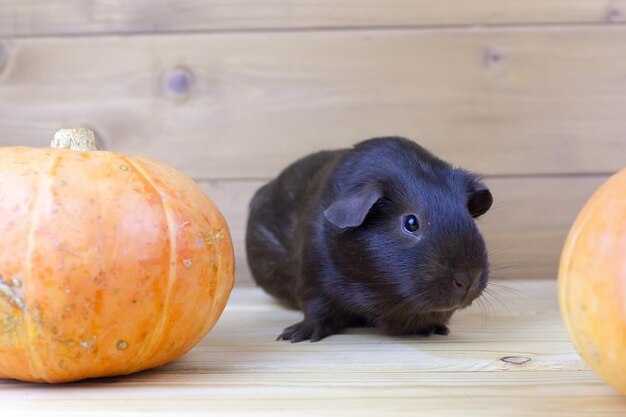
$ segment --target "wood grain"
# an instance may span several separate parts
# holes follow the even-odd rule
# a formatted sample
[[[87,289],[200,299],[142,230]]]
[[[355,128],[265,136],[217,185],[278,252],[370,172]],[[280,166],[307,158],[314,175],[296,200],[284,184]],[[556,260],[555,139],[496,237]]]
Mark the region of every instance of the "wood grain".
[[[291,344],[273,341],[280,330],[301,318],[301,313],[282,309],[258,289],[236,289],[222,318],[212,333],[184,358],[164,367],[132,376],[97,380],[61,386],[46,386],[0,381],[0,400],[3,404],[3,415],[36,416],[133,416],[149,414],[153,416],[382,416],[419,416],[558,417],[562,416],[615,417],[626,415],[626,400],[601,381],[581,360],[570,343],[559,316],[555,281],[510,281],[510,289],[494,286],[495,293],[506,305],[494,302],[486,314],[476,307],[457,313],[451,323],[452,335],[427,337],[386,337],[372,329],[354,329],[316,343]]]
[[[309,0],[305,2],[296,0],[276,0],[271,2],[258,0],[227,1],[219,0],[165,0],[159,1],[139,0],[6,0],[0,4],[0,36],[26,36],[47,34],[114,33],[273,29],[281,29],[416,26],[491,24],[608,23],[624,22],[626,3],[618,0],[483,0],[470,2],[463,0],[396,0],[383,2],[374,0]]]
[[[561,249],[568,231],[576,215],[593,192],[607,177],[592,177],[503,178],[489,178],[485,181],[493,193],[495,202],[491,210],[483,218],[479,219],[479,226],[485,236],[491,257],[492,277],[500,279],[539,278],[556,277]],[[249,181],[202,181],[201,186],[214,200],[224,213],[229,223],[234,242],[236,258],[236,286],[253,286],[247,264],[244,243],[248,204],[254,192],[265,182],[258,180]]]
[[[569,174],[614,172],[626,165],[626,77],[626,27],[607,28],[537,28],[454,30],[333,31],[309,33],[222,34],[10,40],[4,42],[4,64],[0,64],[0,145],[28,144],[42,146],[60,126],[87,126],[95,130],[107,149],[157,158],[197,178],[267,178],[298,157],[315,150],[348,146],[367,137],[396,134],[412,137],[445,159],[485,174]]]

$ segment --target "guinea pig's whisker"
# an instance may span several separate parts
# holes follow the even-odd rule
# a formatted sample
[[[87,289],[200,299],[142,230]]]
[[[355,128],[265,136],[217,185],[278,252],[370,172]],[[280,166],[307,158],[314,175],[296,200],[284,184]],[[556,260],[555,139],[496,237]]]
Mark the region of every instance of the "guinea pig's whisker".
[[[526,297],[532,297],[533,295],[528,288],[524,288],[520,289],[512,286],[514,283],[510,282],[506,282],[506,283],[501,280],[495,280],[490,282],[489,286],[494,286],[500,289],[513,293],[513,296],[520,295]]]
[[[528,248],[532,245],[526,244],[517,244],[519,245],[514,245],[502,247],[497,249],[488,251],[488,255],[490,256],[499,254],[514,250],[525,249],[523,248]]]
[[[482,326],[484,326],[488,323],[491,318],[497,317],[497,311],[490,299],[493,295],[488,289],[484,289],[483,294],[476,300],[484,306],[485,312],[485,321]]]
[[[481,325],[482,327],[486,327],[490,319],[496,316],[496,311],[491,302],[485,297],[483,297],[480,302],[480,303],[483,307],[484,311],[483,319]]]
[[[507,247],[505,248],[500,248],[496,250],[488,251],[488,255],[490,258],[494,256],[499,254],[504,253],[511,249],[512,248]]]
[[[401,309],[407,306],[412,301],[411,299],[407,297],[403,297],[398,304],[394,308],[382,315],[378,317],[380,319],[378,320],[383,320],[389,317]]]
[[[491,315],[496,317],[497,313],[496,309],[490,299],[486,296],[485,296],[482,298],[483,302],[487,304],[491,310]]]
[[[511,201],[494,203],[490,210],[491,213],[496,213],[504,209],[522,204],[526,200],[513,200]]]
[[[515,270],[515,266],[504,266],[491,270],[489,275],[492,281],[493,280],[503,279],[504,276],[506,280],[506,273],[510,273],[511,270]]]
[[[482,300],[479,298],[475,300],[476,302],[479,307],[481,314],[481,328],[484,328],[486,325],[486,319],[487,315],[486,313],[486,309],[483,303],[483,300]]]
[[[521,261],[517,260],[513,262],[500,262],[492,263],[490,267],[497,267],[502,265],[507,266],[531,266],[535,264],[535,262],[529,260],[527,261]]]
[[[490,266],[490,272],[496,272],[504,270],[507,270],[520,267],[523,264],[521,264],[517,262],[512,262],[510,263],[501,263]]]
[[[386,313],[384,315],[380,316],[380,319],[383,319],[387,318],[406,306],[407,306],[410,300],[407,298],[403,298],[396,306],[396,307],[390,310]]]
[[[506,304],[501,297],[494,292],[488,291],[486,288],[484,292],[486,296],[487,296],[491,297],[495,301],[499,303],[509,316],[511,313]]]

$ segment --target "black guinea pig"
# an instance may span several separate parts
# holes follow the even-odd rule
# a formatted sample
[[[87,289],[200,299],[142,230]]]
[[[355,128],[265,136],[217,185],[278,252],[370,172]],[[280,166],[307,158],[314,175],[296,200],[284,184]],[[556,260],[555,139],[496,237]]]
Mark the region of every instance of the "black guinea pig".
[[[390,334],[448,334],[447,324],[454,311],[468,306],[484,291],[488,278],[488,260],[484,241],[473,220],[491,208],[492,195],[477,175],[453,167],[410,140],[395,137],[365,140],[349,149],[318,152],[299,160],[288,167],[276,178],[258,190],[251,201],[246,238],[247,257],[254,279],[267,292],[283,302],[304,312],[304,320],[285,329],[278,339],[297,342],[309,339],[313,342],[352,326],[375,326]]]

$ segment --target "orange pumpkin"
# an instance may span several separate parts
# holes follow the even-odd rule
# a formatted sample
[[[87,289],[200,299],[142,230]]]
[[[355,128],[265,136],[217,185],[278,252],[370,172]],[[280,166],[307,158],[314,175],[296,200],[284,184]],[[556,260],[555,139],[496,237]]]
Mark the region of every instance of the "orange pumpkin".
[[[126,374],[168,363],[188,351],[201,340],[217,321],[225,306],[233,285],[234,263],[232,245],[227,224],[217,208],[193,181],[168,166],[150,159],[93,150],[93,134],[85,129],[58,132],[53,145],[83,150],[12,147],[0,149],[0,320],[0,378],[13,378],[28,381],[62,382],[94,377]]]
[[[559,296],[562,315],[570,335],[577,349],[586,362],[610,384],[626,396],[626,168],[602,185],[586,204],[571,229],[561,256],[559,276]]]

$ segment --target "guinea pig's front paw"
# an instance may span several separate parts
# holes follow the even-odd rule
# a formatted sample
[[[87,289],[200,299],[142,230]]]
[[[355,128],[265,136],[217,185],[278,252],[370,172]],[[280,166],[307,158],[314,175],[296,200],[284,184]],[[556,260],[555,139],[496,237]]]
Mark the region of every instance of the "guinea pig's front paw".
[[[330,326],[317,319],[307,319],[286,328],[281,335],[278,336],[277,340],[281,340],[290,341],[291,343],[295,343],[310,339],[311,342],[316,342],[332,334],[332,330]]]
[[[444,335],[448,335],[450,332],[449,328],[445,325],[431,325],[433,326],[428,326],[420,329],[416,331],[416,334],[427,337],[433,334]]]
[[[415,334],[419,336],[425,336],[427,337],[433,334],[439,334],[443,336],[446,336],[450,334],[450,329],[448,329],[448,326],[441,324],[433,324],[433,325],[422,327],[410,333]]]
[[[434,326],[433,327],[433,332],[434,334],[443,335],[448,335],[450,332],[449,328],[445,325],[436,325]]]

